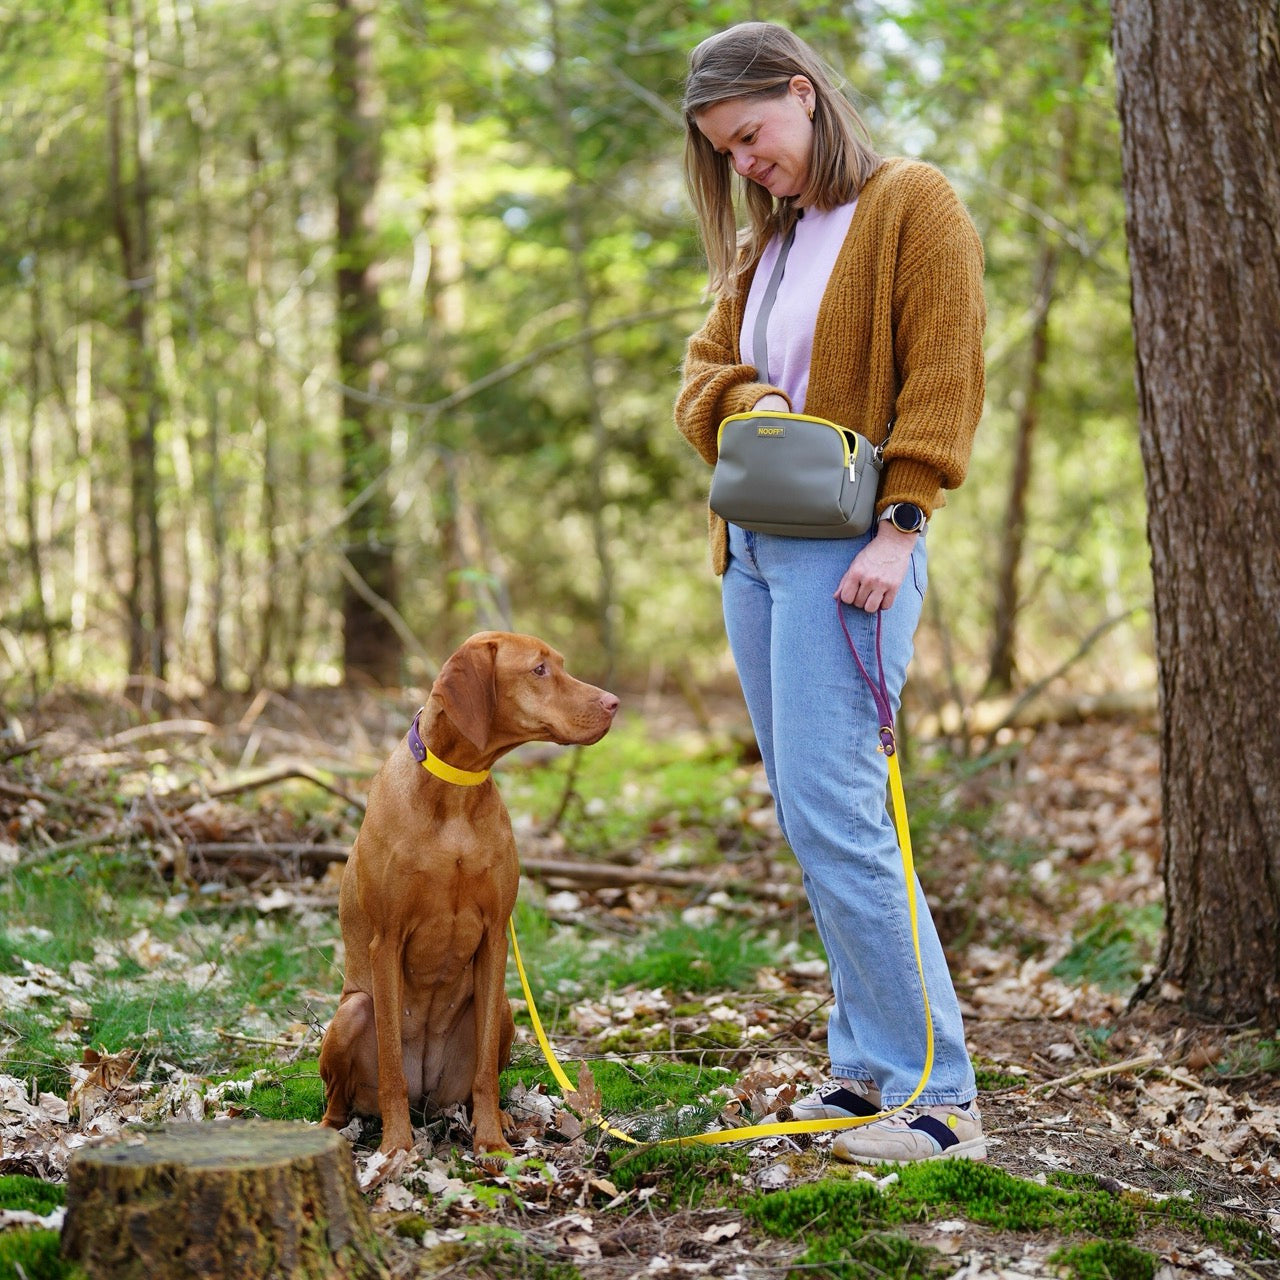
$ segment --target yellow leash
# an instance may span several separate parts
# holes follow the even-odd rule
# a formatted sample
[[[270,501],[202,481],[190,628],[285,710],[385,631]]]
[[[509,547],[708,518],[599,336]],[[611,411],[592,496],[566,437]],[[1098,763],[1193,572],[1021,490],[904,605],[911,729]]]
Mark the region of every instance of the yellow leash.
[[[903,785],[892,726],[881,726],[881,751],[887,755],[894,822],[902,858],[912,936],[924,1007],[926,1030],[926,1055],[922,1075],[911,1095],[900,1105],[872,1116],[769,1123],[666,1139],[655,1143],[645,1144],[609,1124],[599,1115],[586,1117],[610,1136],[633,1145],[724,1145],[767,1137],[828,1131],[855,1127],[885,1119],[910,1106],[924,1089],[932,1069],[934,1053],[933,1027],[920,950],[914,866]],[[512,919],[508,924],[513,955],[535,1035],[554,1078],[566,1094],[577,1090],[557,1057],[543,1027],[529,984]]]

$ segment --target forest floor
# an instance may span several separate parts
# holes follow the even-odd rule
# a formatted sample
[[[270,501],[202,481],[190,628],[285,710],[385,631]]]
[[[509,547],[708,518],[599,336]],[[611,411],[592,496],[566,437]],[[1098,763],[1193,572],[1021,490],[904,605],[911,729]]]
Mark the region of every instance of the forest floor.
[[[974,1276],[1280,1276],[1280,1043],[1255,1026],[1219,1027],[1190,1018],[1167,987],[1130,1007],[1130,995],[1158,953],[1161,895],[1158,749],[1151,726],[1132,720],[1043,727],[968,760],[917,744],[906,775],[917,862],[951,961],[979,1079],[991,1174],[1017,1179],[925,1186],[915,1174],[857,1170],[829,1159],[830,1136],[628,1159],[581,1115],[601,1105],[613,1123],[644,1136],[680,1121],[680,1109],[617,1107],[616,1070],[641,1084],[667,1062],[698,1073],[697,1127],[748,1123],[821,1078],[829,990],[824,965],[800,944],[807,917],[799,882],[732,700],[700,731],[679,703],[638,697],[643,734],[725,774],[729,793],[712,808],[651,794],[624,770],[598,783],[533,748],[502,775],[527,871],[521,895],[536,904],[530,969],[581,961],[573,978],[533,980],[558,1052],[579,1084],[567,1098],[542,1067],[517,988],[517,1068],[503,1078],[520,1148],[500,1167],[471,1160],[462,1115],[424,1123],[410,1159],[387,1162],[376,1154],[376,1131],[354,1132],[357,1173],[384,1234],[392,1274],[588,1276],[822,1274]],[[178,706],[149,722],[126,704],[63,694],[10,714],[0,737],[0,870],[11,878],[0,955],[0,1172],[58,1182],[75,1147],[135,1119],[208,1118],[252,1112],[264,1089],[230,1083],[235,1052],[254,1048],[257,1080],[286,1094],[304,1076],[310,1101],[288,1114],[316,1119],[314,1058],[340,981],[220,1014],[219,1053],[110,1042],[95,1014],[101,969],[124,961],[143,978],[192,981],[193,955],[159,923],[207,907],[235,914],[239,929],[264,936],[284,920],[341,964],[335,916],[341,853],[358,827],[360,793],[418,704],[414,698],[317,691]],[[124,857],[146,866],[155,925],[109,903],[83,961],[47,964],[50,924],[36,909],[36,874],[83,878],[99,859]],[[822,1253],[823,1200],[799,1234],[786,1235],[762,1205],[810,1188],[866,1183],[874,1231]],[[753,957],[748,977],[721,982],[714,955],[691,951],[631,982],[601,960],[670,931],[673,922],[703,939],[732,938]],[[1099,1215],[1107,1199],[1126,1207],[1122,1253],[1071,1261],[1060,1250],[1108,1240]],[[534,812],[523,775],[555,767],[562,818]],[[29,1039],[35,1026],[49,1027],[65,1088],[51,1081]],[[1014,1200],[1041,1193],[1055,1199],[1049,1220],[1011,1212]],[[916,1249],[856,1261],[868,1240]],[[608,815],[624,808],[639,814],[639,827],[611,830]],[[0,1229],[33,1223],[0,1199]]]

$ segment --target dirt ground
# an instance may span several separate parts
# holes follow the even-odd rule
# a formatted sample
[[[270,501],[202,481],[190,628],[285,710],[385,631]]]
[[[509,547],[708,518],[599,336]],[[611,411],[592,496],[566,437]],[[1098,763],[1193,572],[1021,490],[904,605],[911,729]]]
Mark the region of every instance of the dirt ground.
[[[951,770],[907,797],[925,815],[916,858],[948,950],[983,1088],[980,1098],[992,1165],[1038,1181],[1057,1171],[1095,1175],[1116,1194],[1193,1197],[1204,1209],[1249,1218],[1280,1244],[1280,1083],[1258,1027],[1206,1025],[1186,1015],[1169,989],[1129,1009],[1128,992],[1064,979],[1058,967],[1090,922],[1161,901],[1158,758],[1151,725],[1131,720],[1047,727],[1000,748],[985,765]],[[357,1144],[357,1168],[388,1239],[412,1220],[414,1240],[394,1243],[395,1274],[516,1274],[499,1262],[480,1262],[462,1237],[481,1223],[515,1235],[542,1264],[571,1263],[585,1277],[782,1274],[798,1249],[751,1230],[734,1208],[694,1209],[671,1202],[660,1186],[619,1194],[609,1181],[598,1135],[528,1120],[526,1161],[545,1168],[458,1179],[450,1169],[465,1130],[423,1129],[421,1149],[407,1168],[382,1167],[371,1146]],[[97,822],[93,787],[127,772],[131,753],[146,770],[167,746],[179,771],[206,785],[218,775],[328,761],[354,792],[399,734],[416,698],[317,691],[304,697],[210,700],[167,708],[167,727],[145,730],[125,705],[62,695],[10,721],[0,748],[0,814],[13,834],[31,804],[12,766],[30,740],[79,761],[84,773],[78,813],[44,833],[50,848]],[[716,920],[716,891],[719,877],[780,887],[748,908],[761,927],[805,911],[793,862],[777,840],[708,874],[698,894],[644,884],[599,890],[569,881],[538,886],[563,917],[637,929],[661,912],[696,910]],[[787,1096],[819,1078],[823,1065],[821,1012],[796,1027],[793,1004],[771,1004],[768,990],[758,997],[727,991],[715,1016],[764,1030],[722,1060]],[[1051,1276],[1048,1254],[1062,1241],[993,1232],[957,1218],[911,1226],[910,1232],[955,1262],[955,1276]],[[1277,1261],[1226,1256],[1189,1230],[1161,1227],[1134,1242],[1158,1254],[1167,1273],[1280,1277]],[[741,1192],[795,1186],[828,1173],[827,1138],[801,1149],[783,1138],[754,1144]],[[597,1056],[611,1019],[636,1017],[637,992],[575,1005],[556,1047],[567,1062]],[[57,1176],[67,1146],[67,1122],[50,1123],[43,1148],[35,1121],[22,1134],[1,1096],[6,1170]],[[342,843],[350,830],[291,827],[287,813],[263,800],[233,839]],[[274,868],[255,865],[256,892],[278,879],[323,911],[335,907],[334,879],[296,856]],[[805,992],[816,1011],[829,991],[822,972],[780,969],[769,976],[773,992]],[[690,712],[678,702],[635,698],[656,732],[690,732]],[[133,818],[152,840],[173,829],[160,796]],[[743,730],[731,699],[712,708],[715,732],[740,745]],[[748,821],[768,834],[770,805],[756,778]],[[521,839],[525,857],[559,853],[553,836]],[[129,839],[113,806],[106,805],[113,839]],[[636,850],[635,868],[661,865],[647,850]],[[314,1055],[316,1045],[299,1041],[294,1056]]]

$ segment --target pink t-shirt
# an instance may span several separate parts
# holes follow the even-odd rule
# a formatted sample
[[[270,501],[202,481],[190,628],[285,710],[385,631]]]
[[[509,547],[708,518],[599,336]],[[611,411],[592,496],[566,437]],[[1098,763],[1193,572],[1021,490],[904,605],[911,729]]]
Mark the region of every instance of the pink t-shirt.
[[[825,288],[850,226],[857,200],[829,211],[807,209],[796,225],[796,233],[767,325],[768,357],[772,372],[757,368],[759,380],[784,389],[796,413],[804,412],[817,315]],[[768,243],[753,277],[746,304],[739,346],[743,362],[756,365],[753,338],[760,305],[781,248],[781,239],[776,236]]]

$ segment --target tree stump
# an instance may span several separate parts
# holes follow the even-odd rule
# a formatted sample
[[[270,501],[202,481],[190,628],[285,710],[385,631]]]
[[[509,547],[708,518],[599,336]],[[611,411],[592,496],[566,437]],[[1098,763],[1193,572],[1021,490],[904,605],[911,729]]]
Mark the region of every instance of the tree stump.
[[[62,1241],[64,1256],[78,1261],[93,1280],[381,1280],[388,1274],[380,1263],[371,1222],[356,1184],[349,1146],[336,1131],[277,1122],[233,1121],[132,1130],[73,1154],[68,1166],[67,1209]]]

